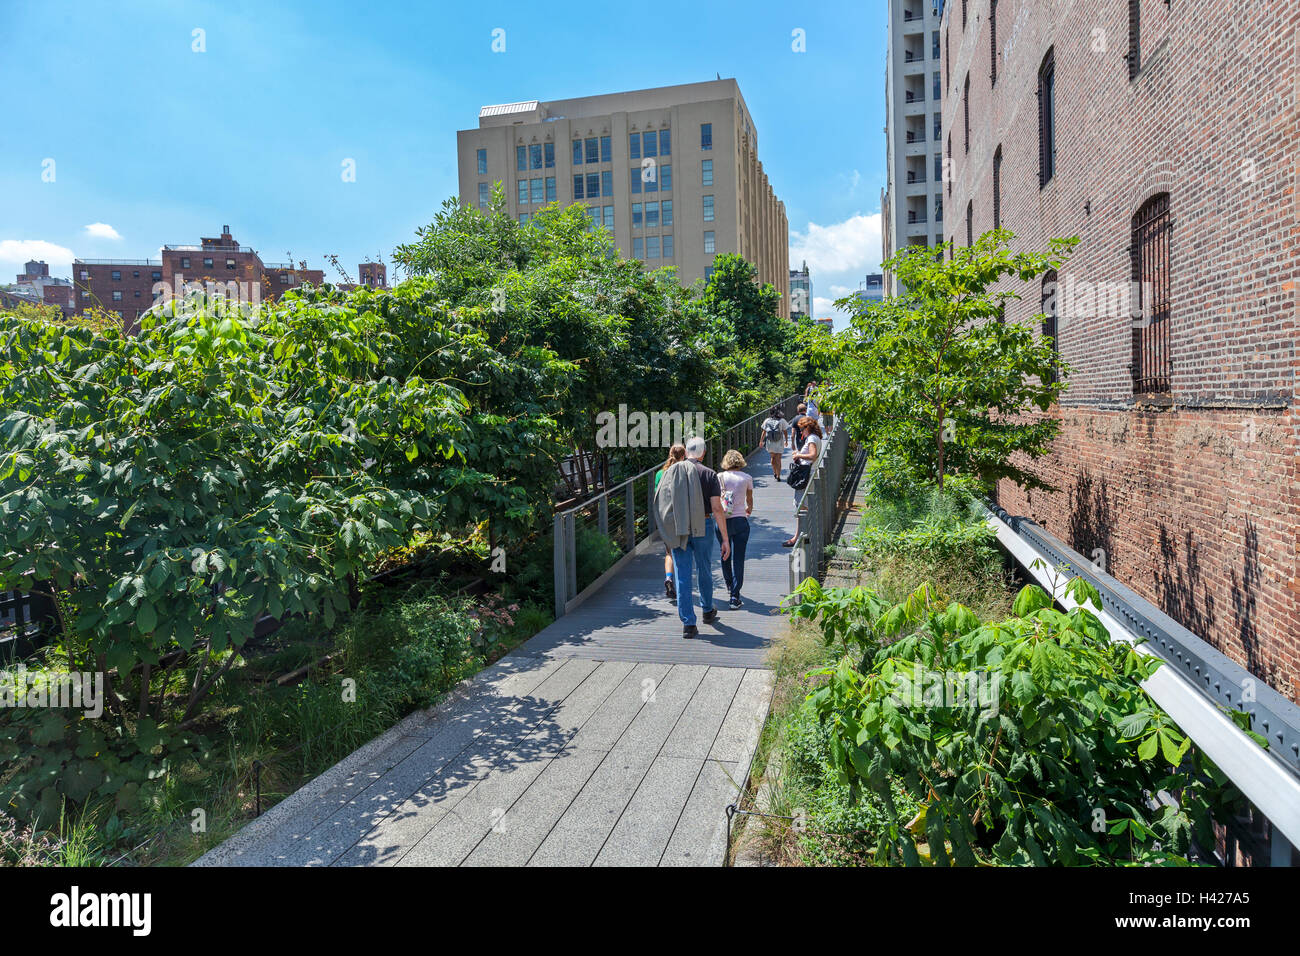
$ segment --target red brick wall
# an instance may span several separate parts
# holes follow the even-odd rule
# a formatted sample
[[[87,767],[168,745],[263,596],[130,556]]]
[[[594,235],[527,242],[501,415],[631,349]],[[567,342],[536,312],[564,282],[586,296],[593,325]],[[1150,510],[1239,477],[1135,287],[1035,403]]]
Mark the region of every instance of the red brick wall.
[[[1109,571],[1292,699],[1300,701],[1300,586],[1297,561],[1300,496],[1296,460],[1300,445],[1292,394],[1296,367],[1297,159],[1300,155],[1300,4],[1217,0],[1191,3],[1142,0],[1142,71],[1129,80],[1128,4],[1000,0],[998,7],[999,80],[990,88],[988,0],[969,0],[969,20],[963,32],[959,8],[946,17],[945,132],[953,131],[954,175],[948,199],[947,234],[964,243],[966,204],[973,201],[976,235],[992,227],[992,156],[1002,147],[1001,216],[1021,247],[1042,249],[1049,237],[1078,235],[1082,242],[1059,277],[1065,281],[1129,283],[1132,217],[1152,194],[1168,192],[1171,211],[1170,407],[1136,404],[1131,375],[1133,321],[1126,314],[1062,314],[1057,344],[1073,371],[1058,413],[1064,426],[1052,456],[1033,467],[1061,490],[1030,496],[1004,481],[998,497],[1007,510],[1030,515],[1086,555],[1104,548]],[[1050,47],[1056,63],[1057,163],[1054,179],[1039,189],[1037,70]],[[1032,321],[1040,309],[1040,284],[1013,287],[1024,297],[1007,308],[1008,319]],[[970,74],[971,147],[963,151],[961,89]]]

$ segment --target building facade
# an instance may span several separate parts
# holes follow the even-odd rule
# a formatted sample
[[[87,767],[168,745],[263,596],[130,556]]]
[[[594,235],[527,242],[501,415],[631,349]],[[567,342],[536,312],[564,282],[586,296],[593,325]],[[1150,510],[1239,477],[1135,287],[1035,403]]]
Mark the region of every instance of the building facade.
[[[886,260],[907,246],[927,246],[942,243],[943,230],[942,93],[940,28],[942,4],[937,0],[887,0],[886,111],[887,186],[882,196],[882,235]],[[899,293],[894,277],[886,272],[886,288],[890,295]]]
[[[1300,146],[1300,4],[1266,4],[1244,16],[1236,2],[1063,4],[1037,0],[949,0],[944,18],[944,129],[950,131],[953,177],[946,186],[948,238],[961,246],[996,225],[1013,231],[1016,247],[1043,249],[1050,238],[1078,236],[1081,241],[1067,265],[1031,285],[1009,284],[1022,298],[1007,303],[1007,318],[1040,325],[1068,366],[1068,389],[1053,412],[1063,427],[1052,454],[1030,466],[1057,491],[1029,493],[1006,481],[997,490],[1001,505],[1036,521],[1293,701],[1300,701],[1300,485],[1295,397],[1297,302],[1295,271],[1300,252],[1297,205]]]
[[[674,266],[683,286],[708,277],[716,254],[737,253],[755,265],[761,282],[770,283],[781,293],[781,314],[790,317],[788,229],[784,204],[777,198],[758,157],[757,130],[734,78],[683,85],[546,102],[536,100],[482,107],[478,127],[457,132],[459,187],[463,205],[486,209],[494,183],[503,183],[510,215],[523,223],[549,203],[582,203],[593,226],[608,229],[623,256],[640,259],[650,268]]]
[[[790,316],[792,320],[813,319],[813,289],[810,274],[805,260],[799,270],[790,269],[789,276],[790,300]]]
[[[73,264],[75,301],[77,312],[97,307],[119,314],[130,331],[136,327],[139,317],[156,302],[182,293],[188,283],[215,284],[227,297],[256,302],[273,299],[289,289],[306,284],[318,285],[324,282],[324,271],[306,268],[306,262],[264,262],[256,250],[235,241],[228,226],[224,226],[219,237],[202,237],[198,244],[163,245],[158,260],[75,260]]]
[[[18,274],[11,290],[21,295],[28,296],[40,304],[55,306],[66,313],[72,308],[73,298],[71,281],[65,278],[50,276],[48,264],[42,260],[29,260],[24,265],[24,273]]]

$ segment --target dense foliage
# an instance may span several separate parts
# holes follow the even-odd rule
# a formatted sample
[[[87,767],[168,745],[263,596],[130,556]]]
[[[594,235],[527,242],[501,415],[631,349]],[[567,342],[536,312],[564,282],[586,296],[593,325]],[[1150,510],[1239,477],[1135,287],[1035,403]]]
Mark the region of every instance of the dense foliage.
[[[869,796],[889,811],[875,851],[877,861],[916,865],[1177,863],[1186,859],[1193,836],[1212,846],[1211,817],[1217,803],[1233,799],[1220,774],[1139,685],[1161,662],[1124,643],[1114,643],[1087,604],[1100,609],[1100,598],[1089,583],[1074,578],[1067,590],[1081,605],[1066,613],[1053,608],[1050,596],[1034,585],[1021,590],[1007,619],[983,621],[962,604],[937,602],[926,587],[892,607],[865,589],[823,589],[814,581],[805,582],[794,615],[819,621],[827,640],[843,652],[824,684],[809,697],[809,706],[829,732],[832,764],[855,802]],[[910,820],[897,811],[895,788],[899,785],[921,808]],[[1174,795],[1174,801],[1148,803],[1161,792]]]
[[[549,589],[546,542],[560,461],[575,450],[593,448],[596,413],[624,404],[649,411],[703,411],[712,433],[792,387],[799,349],[776,316],[777,298],[737,256],[721,264],[717,288],[682,290],[671,270],[650,271],[618,256],[607,233],[592,230],[581,208],[548,207],[525,226],[510,219],[499,191],[486,214],[451,203],[396,256],[412,278],[391,289],[304,288],[259,306],[234,306],[198,293],[153,309],[130,335],[114,322],[83,320],[58,325],[37,314],[0,314],[0,590],[50,587],[57,593],[62,633],[54,654],[56,670],[104,675],[108,714],[98,721],[53,708],[6,713],[0,740],[19,802],[51,812],[61,801],[123,795],[209,744],[193,730],[263,617],[305,619],[326,630],[355,603],[359,581],[415,552],[485,554],[492,543],[511,548],[511,569]],[[427,647],[400,664],[400,673],[423,673],[443,659]],[[611,557],[598,547],[583,547],[582,577],[599,575]],[[642,464],[635,449],[610,449],[616,465]]]
[[[855,437],[870,448],[875,474],[904,482],[922,480],[942,486],[950,475],[969,475],[988,483],[1008,477],[1031,488],[1042,482],[1017,464],[1018,457],[1043,455],[1058,432],[1059,423],[1044,414],[1063,391],[1068,368],[1059,363],[1051,343],[1029,324],[1003,321],[1005,303],[1020,296],[1003,283],[1008,278],[1025,283],[1064,263],[1077,239],[1052,239],[1047,252],[1011,252],[1012,234],[1002,229],[986,233],[971,247],[903,250],[885,264],[901,281],[905,293],[870,306],[852,297],[839,303],[853,312],[850,329],[833,337],[813,340],[821,360],[832,366],[830,398]]]

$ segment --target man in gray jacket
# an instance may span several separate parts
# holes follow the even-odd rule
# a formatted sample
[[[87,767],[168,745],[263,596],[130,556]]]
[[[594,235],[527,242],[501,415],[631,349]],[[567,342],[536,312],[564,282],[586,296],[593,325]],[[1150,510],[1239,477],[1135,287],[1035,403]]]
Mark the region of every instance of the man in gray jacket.
[[[658,525],[662,537],[671,549],[675,577],[677,582],[677,604],[685,639],[698,636],[692,597],[691,573],[697,571],[703,623],[712,624],[719,614],[713,605],[712,544],[716,526],[721,532],[721,556],[725,560],[731,551],[717,473],[702,463],[706,448],[704,440],[697,436],[686,441],[687,460],[674,465],[664,473],[655,497]]]

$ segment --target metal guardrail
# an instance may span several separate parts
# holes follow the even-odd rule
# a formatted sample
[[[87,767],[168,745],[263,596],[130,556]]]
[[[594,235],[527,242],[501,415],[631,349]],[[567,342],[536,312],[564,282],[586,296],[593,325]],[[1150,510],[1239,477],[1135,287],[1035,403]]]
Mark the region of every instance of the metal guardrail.
[[[830,541],[839,489],[843,476],[850,436],[845,430],[838,428],[833,416],[826,415],[829,426],[809,481],[796,507],[797,521],[794,545],[789,560],[790,591],[794,591],[803,580],[812,577],[820,578],[826,567],[825,550]]]
[[[1098,588],[1104,608],[1097,614],[1113,638],[1133,642],[1145,637],[1138,650],[1167,661],[1142,686],[1271,824],[1270,854],[1273,866],[1290,866],[1293,846],[1300,846],[1300,769],[1295,762],[1296,718],[1300,709],[1153,606],[1032,522],[995,507],[987,519],[1008,552],[1068,610],[1076,604],[1062,592],[1070,577],[1080,576]],[[1227,716],[1227,707],[1250,714],[1252,728],[1270,740],[1267,751],[1254,742]]]
[[[655,535],[654,474],[663,464],[659,462],[643,471],[608,488],[581,503],[555,512],[553,527],[553,556],[555,615],[557,619],[602,585],[639,547]],[[774,403],[764,405],[762,410],[706,440],[705,464],[716,468],[726,450],[736,448],[748,455],[763,442],[761,424],[775,405],[788,420],[792,417],[803,396],[793,395]],[[578,538],[583,529],[594,529],[600,537],[587,534],[590,542],[605,541],[621,555],[592,581],[579,580],[579,557]]]

